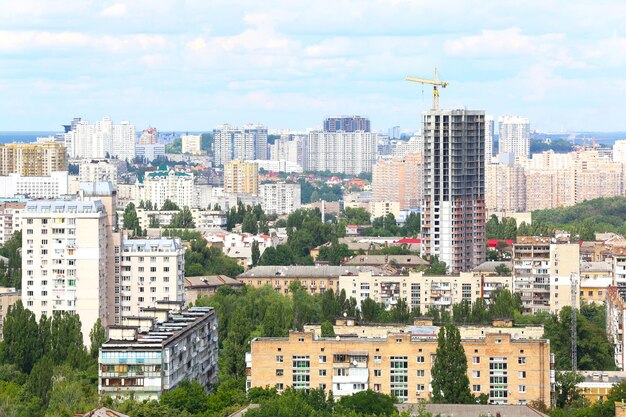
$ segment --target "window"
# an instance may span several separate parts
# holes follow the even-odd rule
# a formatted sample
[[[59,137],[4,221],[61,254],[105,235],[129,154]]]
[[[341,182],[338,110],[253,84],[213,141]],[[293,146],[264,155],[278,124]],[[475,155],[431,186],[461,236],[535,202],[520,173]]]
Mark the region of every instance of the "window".
[[[324,383],[320,383],[319,386],[320,389],[325,390],[326,388],[326,384]]]
[[[374,362],[375,364],[379,364],[382,363],[382,357],[379,355],[375,355],[374,358]]]
[[[277,391],[281,391],[284,390],[284,384],[282,383],[277,383],[275,386],[277,390]]]
[[[524,385],[519,385],[519,389],[518,392],[521,393],[525,393],[526,391],[526,386]]]
[[[284,361],[283,355],[277,355],[276,358],[276,363],[283,363]]]
[[[417,384],[417,392],[423,392],[425,389],[425,385],[423,384]]]
[[[480,390],[480,385],[476,384],[472,385],[472,391],[475,392],[479,392]]]
[[[423,370],[417,370],[417,377],[424,377],[425,375],[425,370],[421,369]]]
[[[377,377],[381,377],[382,373],[382,371],[378,369],[374,370],[374,376]]]
[[[526,371],[519,371],[518,377],[520,378],[518,379],[525,379],[526,377]]]
[[[283,376],[283,369],[276,369],[276,376]]]
[[[479,364],[480,362],[480,357],[478,356],[473,356],[472,361],[473,364]]]
[[[524,357],[519,357],[518,360],[518,364],[522,365],[526,364],[526,358]]]
[[[326,363],[326,356],[324,355],[319,355],[319,363]]]
[[[326,369],[320,369],[318,374],[319,374],[320,377],[322,377],[326,376]]]
[[[417,363],[423,363],[425,362],[424,357],[425,356],[418,356],[417,359]]]
[[[472,371],[472,378],[480,378],[480,371],[478,371],[474,370],[476,371]]]
[[[381,384],[374,384],[374,391],[375,391],[379,392],[381,389]]]

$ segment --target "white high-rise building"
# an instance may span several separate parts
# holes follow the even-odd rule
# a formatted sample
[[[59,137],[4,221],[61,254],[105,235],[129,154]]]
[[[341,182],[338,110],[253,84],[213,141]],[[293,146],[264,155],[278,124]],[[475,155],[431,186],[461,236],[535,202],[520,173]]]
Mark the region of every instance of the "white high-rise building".
[[[493,155],[494,126],[495,124],[493,115],[486,115],[485,118],[485,163],[490,163],[491,159]]]
[[[4,176],[0,176],[0,197],[4,197],[27,196],[33,199],[53,199],[68,193],[68,171],[52,171],[49,176],[25,176],[15,173]]]
[[[70,158],[103,158],[107,156],[116,158],[122,160],[131,160],[135,157],[136,135],[135,126],[124,120],[119,124],[114,124],[110,118],[106,117],[94,124],[82,120],[72,124],[72,130],[64,134],[64,139]]]
[[[254,160],[258,159],[262,160],[267,159],[267,127],[259,124],[248,124],[240,128],[226,124],[218,126],[214,130],[214,143],[215,165],[225,165],[232,160]]]
[[[499,119],[499,147],[498,154],[504,154],[509,153],[514,155],[514,157],[521,157],[528,158],[530,153],[530,123],[528,118],[517,116],[501,116]]]
[[[29,201],[22,213],[22,297],[25,307],[33,311],[38,319],[43,315],[50,317],[56,311],[67,312],[80,315],[84,343],[89,346],[89,333],[98,318],[106,325],[109,311],[107,302],[108,286],[107,255],[107,214],[102,201],[55,201]]]
[[[264,210],[268,214],[273,214],[282,215],[289,214],[301,207],[301,188],[300,184],[281,183],[270,183],[268,184],[263,184],[259,186],[259,193],[262,200],[261,204]]]
[[[150,201],[160,209],[163,205],[165,200],[169,200],[177,204],[179,208],[187,207],[192,208],[197,207],[198,202],[198,198],[195,187],[193,174],[171,170],[172,171],[155,171],[146,174],[142,182],[138,181],[135,185],[136,206],[140,200]]]
[[[304,169],[315,171],[326,171],[356,175],[363,173],[371,172],[376,159],[378,138],[376,133],[360,131],[350,132],[336,132],[314,131],[309,133],[306,142],[307,156]]]

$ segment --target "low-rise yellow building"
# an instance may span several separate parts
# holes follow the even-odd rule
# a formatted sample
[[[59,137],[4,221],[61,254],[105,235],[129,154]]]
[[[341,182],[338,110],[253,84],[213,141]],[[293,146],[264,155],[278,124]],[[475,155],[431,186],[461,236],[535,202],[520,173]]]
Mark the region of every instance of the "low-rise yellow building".
[[[417,326],[414,331],[401,333],[389,333],[384,337],[367,338],[357,337],[346,337],[322,338],[312,332],[291,332],[287,338],[254,338],[251,343],[251,352],[247,354],[247,388],[271,386],[281,391],[289,387],[300,389],[322,388],[337,397],[353,394],[367,389],[396,396],[401,402],[414,402],[428,399],[431,395],[431,370],[437,349],[436,326]],[[485,327],[481,336],[474,338],[461,338],[467,359],[470,390],[475,395],[488,394],[490,403],[507,404],[526,404],[532,401],[540,401],[550,405],[551,387],[551,361],[549,341],[544,339],[517,338],[497,328]]]
[[[622,371],[580,371],[579,373],[583,376],[584,380],[576,385],[581,395],[592,404],[598,401],[606,400],[609,392],[614,386],[626,380],[626,372]]]

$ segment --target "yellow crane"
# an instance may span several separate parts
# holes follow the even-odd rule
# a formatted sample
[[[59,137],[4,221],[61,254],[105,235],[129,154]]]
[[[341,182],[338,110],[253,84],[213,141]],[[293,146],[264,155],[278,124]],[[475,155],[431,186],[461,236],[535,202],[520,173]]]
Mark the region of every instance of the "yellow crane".
[[[450,84],[447,82],[438,80],[438,74],[436,66],[435,68],[434,75],[434,79],[428,79],[410,76],[406,76],[405,80],[407,81],[419,83],[424,84],[433,85],[433,109],[438,111],[439,107],[439,95],[438,86],[445,88]]]

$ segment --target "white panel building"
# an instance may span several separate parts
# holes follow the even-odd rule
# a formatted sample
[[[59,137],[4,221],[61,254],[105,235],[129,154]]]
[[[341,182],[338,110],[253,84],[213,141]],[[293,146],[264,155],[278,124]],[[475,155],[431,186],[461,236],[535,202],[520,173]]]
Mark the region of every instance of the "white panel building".
[[[121,160],[131,160],[135,157],[136,135],[135,126],[124,120],[119,124],[114,124],[110,118],[105,117],[94,125],[86,121],[78,121],[72,124],[72,129],[64,135],[65,144],[68,150],[68,155],[72,158],[103,158],[107,156],[115,157]]]
[[[530,154],[530,123],[528,118],[517,116],[501,116],[499,119],[499,149],[498,154],[512,154],[516,157],[521,157],[528,158]]]
[[[171,170],[172,171],[158,171],[147,173],[143,179],[143,182],[137,181],[135,196],[136,200],[149,200],[159,208],[161,208],[167,199],[175,203],[181,208],[185,207],[196,208],[198,200],[195,187],[193,174]]]
[[[53,199],[68,193],[68,171],[52,171],[49,176],[40,177],[22,176],[18,174],[10,174],[6,176],[0,176],[0,197],[13,197],[19,195],[27,196],[34,199]]]
[[[314,131],[308,134],[306,142],[307,155],[304,170],[321,171],[358,175],[364,172],[371,172],[376,159],[378,138],[376,133],[360,131],[352,132],[334,132]]]
[[[270,183],[268,184],[263,184],[259,186],[259,193],[262,200],[261,204],[265,213],[278,215],[289,214],[301,207],[301,189],[300,184],[278,183]]]

